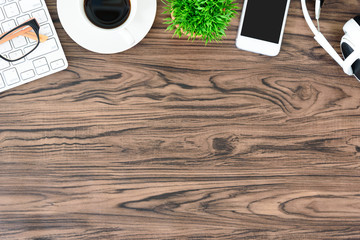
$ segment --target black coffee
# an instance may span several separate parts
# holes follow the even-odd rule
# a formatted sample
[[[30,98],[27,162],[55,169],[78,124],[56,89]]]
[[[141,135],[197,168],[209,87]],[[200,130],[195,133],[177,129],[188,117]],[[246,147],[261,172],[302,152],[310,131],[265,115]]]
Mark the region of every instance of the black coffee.
[[[127,19],[130,13],[131,3],[130,5],[130,0],[85,0],[84,4],[85,12],[89,20],[98,27],[108,29],[115,28],[123,24]]]

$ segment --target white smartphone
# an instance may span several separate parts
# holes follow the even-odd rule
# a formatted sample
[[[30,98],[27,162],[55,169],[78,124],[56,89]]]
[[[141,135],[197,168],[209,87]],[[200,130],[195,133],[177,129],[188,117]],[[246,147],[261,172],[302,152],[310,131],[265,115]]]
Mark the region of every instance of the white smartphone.
[[[236,44],[237,48],[244,50],[266,55],[271,56],[275,56],[279,54],[280,50],[290,2],[290,0],[245,0],[244,2]]]

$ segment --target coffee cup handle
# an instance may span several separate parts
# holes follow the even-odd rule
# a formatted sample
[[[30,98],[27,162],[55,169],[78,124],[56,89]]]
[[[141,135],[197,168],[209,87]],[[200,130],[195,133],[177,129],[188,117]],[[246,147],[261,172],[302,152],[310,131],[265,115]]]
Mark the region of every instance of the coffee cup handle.
[[[123,38],[129,45],[133,45],[135,43],[135,39],[134,37],[127,28],[124,28],[121,32],[121,34]]]

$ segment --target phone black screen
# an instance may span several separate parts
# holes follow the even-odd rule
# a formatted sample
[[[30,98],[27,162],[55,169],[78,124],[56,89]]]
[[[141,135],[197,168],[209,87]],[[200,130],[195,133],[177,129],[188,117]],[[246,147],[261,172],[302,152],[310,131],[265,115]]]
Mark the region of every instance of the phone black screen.
[[[279,43],[282,26],[284,18],[284,14],[288,0],[248,0],[247,7],[245,13],[243,25],[241,35],[253,38],[275,43]]]

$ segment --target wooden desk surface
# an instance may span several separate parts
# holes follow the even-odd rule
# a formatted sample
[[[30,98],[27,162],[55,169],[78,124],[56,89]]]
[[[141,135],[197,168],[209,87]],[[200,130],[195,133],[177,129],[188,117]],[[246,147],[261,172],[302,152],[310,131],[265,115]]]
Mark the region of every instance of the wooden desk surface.
[[[0,239],[219,239],[325,239],[360,238],[360,128],[359,124],[360,84],[355,78],[346,76],[327,54],[316,44],[302,16],[299,0],[292,0],[281,54],[274,58],[257,55],[237,50],[234,46],[239,17],[233,21],[223,44],[210,44],[205,48],[201,42],[189,42],[184,39],[171,39],[172,33],[164,32],[162,2],[158,1],[158,14],[152,30],[139,45],[123,53],[112,55],[93,54],[76,45],[64,31],[57,16],[55,0],[46,0],[69,60],[68,70],[0,94]],[[334,1],[328,0],[322,13],[322,30],[336,48],[342,36],[342,25],[360,11],[358,0]]]

